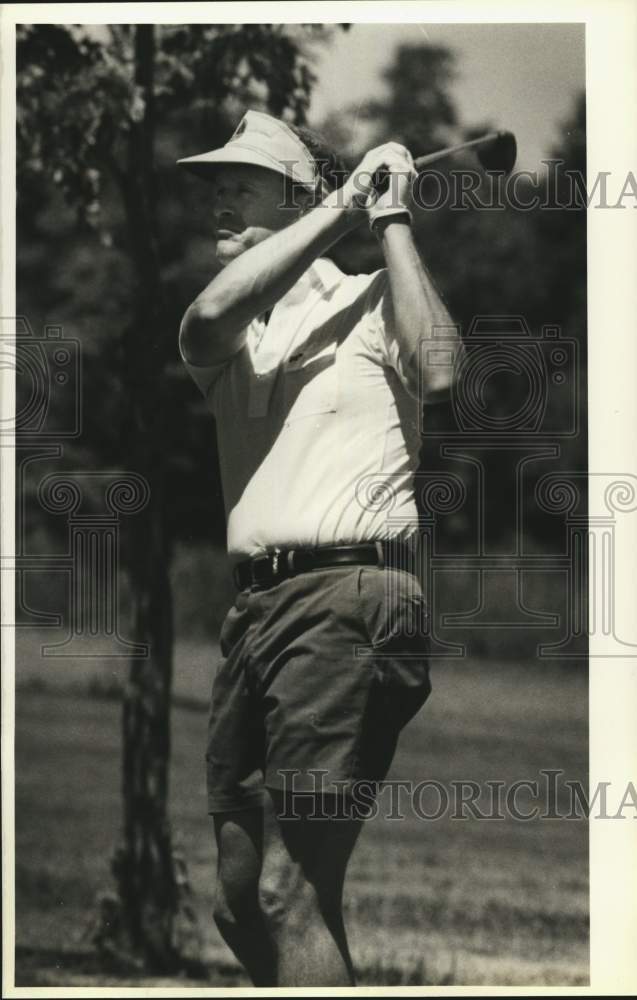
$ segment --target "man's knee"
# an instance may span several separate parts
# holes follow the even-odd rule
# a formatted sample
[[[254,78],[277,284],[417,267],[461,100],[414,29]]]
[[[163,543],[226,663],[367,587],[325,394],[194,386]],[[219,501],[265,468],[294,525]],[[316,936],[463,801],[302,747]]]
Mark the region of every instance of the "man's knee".
[[[273,873],[263,874],[259,882],[258,891],[259,907],[269,929],[275,930],[284,924],[288,910],[289,896],[281,882]]]
[[[309,872],[297,863],[291,862],[287,865],[271,865],[266,862],[259,881],[258,892],[259,906],[268,927],[273,935],[284,930],[289,933],[303,934],[320,915],[321,920],[329,919],[340,907],[340,894],[333,885],[329,877],[321,878],[318,872]]]
[[[266,867],[262,873],[258,888],[259,905],[267,925],[273,934],[284,928],[289,930],[302,929],[307,923],[316,904],[316,892],[314,887],[299,875],[298,871]]]

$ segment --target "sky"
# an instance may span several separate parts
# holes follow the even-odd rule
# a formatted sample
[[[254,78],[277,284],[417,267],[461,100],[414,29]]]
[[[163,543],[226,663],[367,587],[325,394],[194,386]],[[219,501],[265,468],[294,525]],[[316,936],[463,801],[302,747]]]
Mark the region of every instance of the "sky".
[[[575,96],[585,85],[584,26],[577,24],[354,24],[348,32],[337,31],[324,48],[318,48],[314,67],[318,77],[310,109],[310,122],[317,125],[326,115],[383,93],[382,69],[389,63],[398,44],[406,42],[448,46],[456,53],[457,78],[452,90],[461,123],[466,126],[488,120],[515,133],[518,143],[517,169],[540,170],[540,160],[547,155],[558,134],[559,123],[571,115]]]

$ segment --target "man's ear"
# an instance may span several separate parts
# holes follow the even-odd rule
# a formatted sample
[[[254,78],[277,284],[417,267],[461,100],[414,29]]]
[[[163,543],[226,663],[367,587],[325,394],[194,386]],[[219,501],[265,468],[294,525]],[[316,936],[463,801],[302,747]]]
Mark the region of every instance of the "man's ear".
[[[301,217],[307,211],[306,198],[307,193],[306,189],[299,186],[286,177],[285,180],[283,207],[290,211],[294,209],[297,213],[297,217]]]
[[[314,192],[310,191],[305,188],[298,188],[296,195],[297,203],[300,209],[300,217],[308,213],[312,208],[316,207],[316,200]]]

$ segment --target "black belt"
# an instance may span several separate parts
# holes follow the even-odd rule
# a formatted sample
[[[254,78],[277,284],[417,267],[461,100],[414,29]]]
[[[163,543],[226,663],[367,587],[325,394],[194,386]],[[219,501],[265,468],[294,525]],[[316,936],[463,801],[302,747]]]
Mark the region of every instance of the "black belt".
[[[415,560],[413,548],[397,540],[385,540],[376,542],[347,545],[289,549],[281,548],[260,556],[240,562],[234,567],[233,578],[236,586],[240,590],[252,587],[268,588],[285,579],[317,569],[343,565],[369,565],[382,567],[387,566],[413,572]]]

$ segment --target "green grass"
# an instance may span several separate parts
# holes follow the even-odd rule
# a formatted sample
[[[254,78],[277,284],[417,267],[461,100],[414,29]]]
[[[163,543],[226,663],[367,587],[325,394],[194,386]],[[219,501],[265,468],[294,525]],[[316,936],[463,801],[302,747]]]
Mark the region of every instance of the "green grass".
[[[588,893],[587,824],[584,820],[478,821],[473,819],[425,821],[406,808],[404,821],[376,817],[367,823],[350,866],[346,892],[346,916],[354,959],[363,984],[558,985],[586,984],[588,975]],[[22,633],[18,661],[16,757],[16,887],[17,982],[23,985],[188,985],[182,980],[153,980],[103,974],[90,956],[90,928],[98,892],[110,888],[109,860],[120,826],[120,714],[116,696],[124,665],[40,661],[37,651],[40,638]],[[541,664],[440,661],[433,666],[434,693],[422,712],[406,729],[390,776],[439,782],[537,779],[541,768],[562,768],[565,778],[587,782],[587,683],[582,672]],[[210,919],[215,855],[210,819],[206,816],[203,757],[209,670],[216,652],[199,644],[181,644],[177,650],[174,710],[171,809],[174,834],[187,859],[202,935],[204,958],[211,968],[210,986],[246,983]]]

